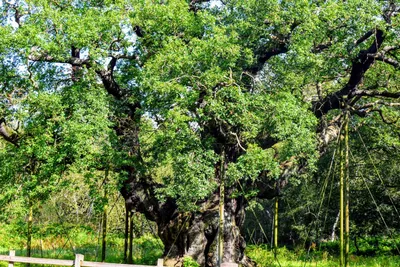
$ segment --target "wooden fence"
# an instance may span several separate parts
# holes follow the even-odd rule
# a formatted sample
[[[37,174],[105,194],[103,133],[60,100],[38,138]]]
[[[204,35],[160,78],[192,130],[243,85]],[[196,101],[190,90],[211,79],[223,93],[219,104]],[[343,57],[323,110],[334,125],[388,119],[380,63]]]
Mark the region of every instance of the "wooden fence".
[[[14,267],[14,263],[21,263],[42,264],[51,265],[81,267],[152,267],[154,266],[159,267],[163,267],[163,259],[158,259],[157,265],[141,265],[121,264],[97,262],[84,261],[84,255],[80,254],[76,254],[75,260],[65,260],[53,259],[41,258],[25,257],[15,256],[15,251],[11,250],[8,255],[0,255],[0,261],[5,261],[9,263],[7,267]]]

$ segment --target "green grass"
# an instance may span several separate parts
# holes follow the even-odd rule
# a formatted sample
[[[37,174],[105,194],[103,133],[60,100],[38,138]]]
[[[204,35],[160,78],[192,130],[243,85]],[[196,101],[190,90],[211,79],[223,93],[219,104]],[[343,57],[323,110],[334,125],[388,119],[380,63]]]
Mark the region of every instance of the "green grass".
[[[74,259],[75,253],[84,255],[86,261],[100,261],[101,253],[101,247],[98,233],[87,227],[75,226],[66,227],[57,225],[53,225],[42,229],[37,229],[32,243],[33,247],[32,256],[57,259]],[[259,267],[309,267],[313,266],[326,267],[339,267],[339,261],[337,256],[338,246],[337,242],[328,242],[321,244],[320,250],[305,251],[301,249],[295,250],[289,250],[284,247],[278,249],[277,260],[275,260],[273,252],[266,245],[256,246],[248,246],[246,254],[256,262]],[[359,251],[363,256],[356,256],[353,248],[351,249],[350,266],[355,267],[400,267],[400,257],[393,254],[396,242],[385,238],[372,238],[365,238],[359,241]],[[163,254],[163,247],[160,240],[150,235],[145,235],[139,238],[134,239],[133,258],[134,263],[150,265],[155,264],[157,260]],[[0,255],[8,255],[10,249],[16,250],[16,256],[26,256],[25,235],[16,226],[0,224]],[[108,234],[106,262],[123,263],[124,240],[121,236],[114,234]],[[196,266],[192,260],[186,259],[185,266]],[[0,267],[7,267],[7,262],[0,262]],[[25,267],[25,264],[16,264],[16,267]],[[374,244],[379,243],[378,249]]]
[[[101,261],[101,247],[98,233],[88,228],[82,227],[71,227],[67,229],[59,227],[48,227],[48,228],[37,231],[32,240],[32,257],[39,257],[57,259],[74,259],[74,254],[83,254],[86,261]],[[158,258],[162,257],[163,247],[162,243],[159,239],[147,234],[146,235],[134,239],[133,248],[133,262],[136,264],[142,264],[151,265],[156,263]],[[26,239],[22,233],[19,233],[15,226],[0,224],[0,255],[8,255],[10,249],[15,250],[17,256],[26,256]],[[117,263],[123,263],[124,240],[121,236],[114,234],[108,234],[107,241],[106,262]],[[0,267],[8,267],[6,262],[0,262]],[[16,267],[21,267],[26,265],[16,264]]]
[[[246,254],[256,262],[258,267],[276,267],[280,266],[285,267],[335,267],[339,266],[339,260],[337,256],[331,255],[326,251],[312,251],[308,252],[303,250],[297,251],[290,251],[284,247],[278,249],[277,260],[275,260],[273,251],[263,246],[249,246],[246,250]],[[400,267],[400,256],[388,255],[375,256],[371,257],[350,255],[350,266],[355,267]]]

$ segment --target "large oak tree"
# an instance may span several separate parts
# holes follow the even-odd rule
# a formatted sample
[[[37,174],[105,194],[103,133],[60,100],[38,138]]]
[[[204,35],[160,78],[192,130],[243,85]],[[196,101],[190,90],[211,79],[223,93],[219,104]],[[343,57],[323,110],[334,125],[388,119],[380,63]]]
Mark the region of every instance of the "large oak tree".
[[[107,111],[113,132],[107,142],[114,146],[114,170],[125,175],[121,191],[128,208],[142,213],[158,225],[158,233],[165,245],[165,256],[192,256],[203,265],[216,263],[216,243],[219,226],[218,206],[220,199],[219,189],[223,184],[225,204],[223,236],[224,240],[223,260],[251,264],[243,253],[245,244],[240,232],[248,202],[251,198],[274,198],[291,177],[297,179],[314,168],[317,157],[338,134],[342,119],[340,109],[348,109],[355,117],[370,118],[377,114],[385,121],[398,114],[398,91],[399,7],[397,1],[356,0],[350,1],[243,1],[237,0],[215,1],[180,0],[152,1],[61,1],[27,0],[1,4],[0,57],[2,66],[0,112],[0,135],[17,150],[28,137],[39,133],[28,128],[22,131],[16,131],[17,114],[32,104],[25,101],[44,94],[55,95],[69,91],[76,94],[75,102],[85,105],[84,97],[90,89]],[[53,128],[52,134],[62,139],[87,137],[74,135],[74,129],[65,124]],[[96,115],[91,112],[94,101],[89,103],[87,112],[79,113],[82,123],[91,123]],[[38,115],[33,112],[19,123],[23,128]],[[75,114],[68,105],[64,107],[66,122],[69,114]],[[73,161],[76,156],[73,152],[64,158]],[[105,122],[98,127],[109,127]]]

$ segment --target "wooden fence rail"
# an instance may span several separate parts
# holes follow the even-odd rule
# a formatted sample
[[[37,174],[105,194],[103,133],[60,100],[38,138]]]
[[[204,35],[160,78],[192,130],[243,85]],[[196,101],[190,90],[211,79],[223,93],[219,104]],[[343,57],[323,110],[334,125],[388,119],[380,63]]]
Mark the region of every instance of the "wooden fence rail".
[[[121,264],[112,263],[96,262],[84,261],[84,255],[80,254],[75,254],[75,260],[65,260],[53,259],[41,258],[25,257],[15,256],[15,251],[11,250],[8,255],[0,255],[0,261],[5,261],[9,263],[7,267],[14,267],[14,263],[21,263],[42,264],[51,265],[81,267],[163,267],[163,259],[158,259],[157,265],[143,265]]]

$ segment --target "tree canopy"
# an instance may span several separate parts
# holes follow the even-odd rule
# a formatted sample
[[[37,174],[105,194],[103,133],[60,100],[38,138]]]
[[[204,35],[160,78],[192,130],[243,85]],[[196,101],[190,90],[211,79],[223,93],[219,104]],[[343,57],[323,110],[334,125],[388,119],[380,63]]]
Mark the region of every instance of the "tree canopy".
[[[0,85],[1,183],[22,184],[31,199],[56,189],[64,173],[80,169],[103,170],[110,167],[121,176],[121,192],[129,208],[144,213],[147,218],[156,222],[167,253],[193,256],[202,264],[215,262],[215,254],[208,256],[216,241],[219,189],[224,184],[226,201],[224,237],[224,260],[248,263],[242,251],[245,245],[239,229],[244,220],[244,209],[253,198],[270,199],[281,194],[281,190],[289,181],[300,182],[302,178],[311,177],[318,168],[319,157],[326,154],[339,135],[343,119],[342,110],[350,111],[353,129],[362,129],[380,149],[399,150],[399,66],[400,4],[396,1],[359,0],[345,1],[281,1],[229,0],[219,1],[187,0],[136,1],[128,0],[70,1],[26,0],[0,3],[0,62],[1,66]],[[359,152],[355,157],[367,161],[365,154]],[[176,235],[183,237],[178,242],[173,242]]]

